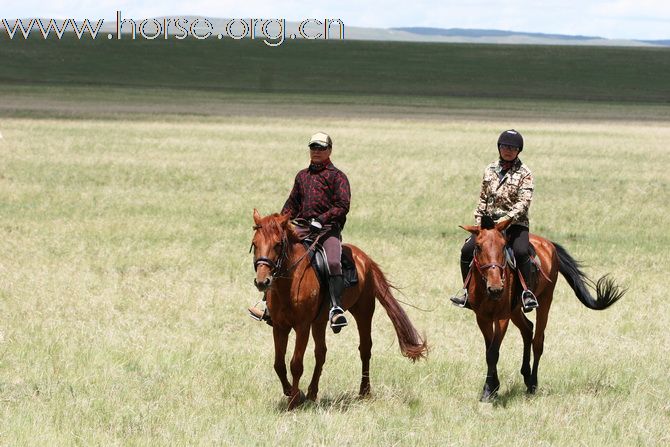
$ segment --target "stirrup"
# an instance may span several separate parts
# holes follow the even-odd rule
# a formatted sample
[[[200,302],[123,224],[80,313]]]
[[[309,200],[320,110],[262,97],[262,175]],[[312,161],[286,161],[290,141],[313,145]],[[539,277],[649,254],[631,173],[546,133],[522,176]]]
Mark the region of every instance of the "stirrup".
[[[330,326],[334,333],[339,333],[343,327],[347,326],[348,323],[344,314],[344,310],[339,306],[335,306],[330,309],[329,318]]]
[[[251,318],[257,321],[261,321],[268,320],[269,315],[268,314],[267,307],[265,307],[262,312],[257,306],[262,301],[258,301],[253,307],[248,308],[248,313]]]
[[[539,307],[539,304],[533,292],[527,289],[522,292],[521,296],[522,306],[523,312],[527,313],[532,311],[534,309]]]
[[[461,308],[465,308],[467,304],[468,300],[468,291],[465,289],[461,289],[458,293],[450,298],[451,303],[454,305]]]

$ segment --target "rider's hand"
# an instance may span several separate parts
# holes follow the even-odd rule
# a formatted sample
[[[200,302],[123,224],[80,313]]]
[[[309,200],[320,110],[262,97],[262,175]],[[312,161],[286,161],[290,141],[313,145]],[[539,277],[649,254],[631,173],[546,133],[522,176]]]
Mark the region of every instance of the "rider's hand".
[[[323,226],[321,222],[317,219],[311,219],[309,224],[312,231],[319,231],[323,229]]]

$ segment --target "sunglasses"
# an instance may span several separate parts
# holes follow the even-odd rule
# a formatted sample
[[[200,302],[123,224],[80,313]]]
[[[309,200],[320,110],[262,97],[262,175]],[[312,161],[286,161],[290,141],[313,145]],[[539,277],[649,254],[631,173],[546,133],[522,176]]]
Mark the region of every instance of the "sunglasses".
[[[515,151],[518,151],[519,149],[518,147],[507,145],[501,145],[498,147],[502,150],[503,149],[507,149]]]
[[[327,146],[314,145],[310,145],[312,146],[309,146],[310,150],[315,151],[325,151],[331,148]]]

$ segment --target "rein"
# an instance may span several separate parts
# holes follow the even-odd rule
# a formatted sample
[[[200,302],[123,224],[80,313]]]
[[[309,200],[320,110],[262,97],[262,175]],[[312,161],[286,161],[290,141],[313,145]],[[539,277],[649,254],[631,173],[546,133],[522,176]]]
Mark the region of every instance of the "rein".
[[[299,264],[305,257],[308,254],[312,251],[320,239],[322,235],[323,234],[319,234],[314,240],[310,246],[307,249],[304,254],[287,269],[287,273],[289,272]]]
[[[285,231],[282,238],[280,255],[277,262],[265,256],[254,258],[253,262],[255,271],[257,271],[259,265],[267,265],[271,270],[271,278],[281,277],[283,276],[278,276],[281,272],[282,266],[285,260],[288,260],[288,239],[287,234]],[[304,254],[299,257],[295,262],[285,269],[284,274],[291,272],[314,248],[321,238],[322,234],[319,234],[307,249]],[[261,229],[260,225],[254,226],[254,230]],[[254,246],[252,242],[249,252],[251,252]]]

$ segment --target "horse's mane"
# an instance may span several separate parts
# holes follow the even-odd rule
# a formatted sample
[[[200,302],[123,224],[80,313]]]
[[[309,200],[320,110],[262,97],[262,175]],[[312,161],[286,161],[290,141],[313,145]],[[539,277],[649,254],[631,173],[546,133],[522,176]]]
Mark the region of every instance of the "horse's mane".
[[[273,213],[262,218],[260,225],[256,225],[254,228],[258,231],[265,237],[276,235],[280,237],[283,231],[280,221],[284,216],[278,213]],[[286,232],[289,242],[299,242],[300,239],[295,231],[293,224],[289,221],[286,227]]]

